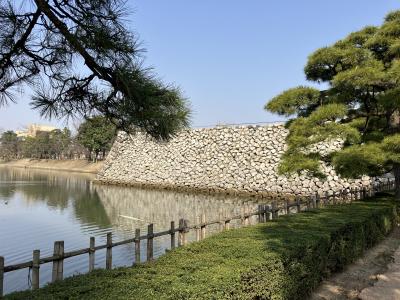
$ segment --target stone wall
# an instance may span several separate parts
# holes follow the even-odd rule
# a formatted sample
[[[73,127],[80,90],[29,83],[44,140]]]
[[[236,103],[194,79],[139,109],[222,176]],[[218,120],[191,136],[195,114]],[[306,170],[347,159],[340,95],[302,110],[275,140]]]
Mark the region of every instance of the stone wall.
[[[371,180],[368,176],[358,180],[346,180],[339,177],[330,166],[323,165],[324,172],[328,175],[326,180],[295,175],[288,177],[278,175],[277,170],[281,155],[285,152],[285,138],[288,132],[282,124],[263,126],[250,126],[222,127],[184,130],[168,142],[158,142],[140,132],[134,135],[129,135],[123,132],[119,133],[118,137],[111,150],[103,168],[98,177],[99,182],[163,188],[194,190],[212,192],[221,192],[229,194],[249,194],[266,197],[271,196],[294,194],[308,195],[317,191],[322,194],[327,191],[331,193],[352,186],[370,186]],[[339,140],[317,146],[319,150],[326,153],[342,146]]]

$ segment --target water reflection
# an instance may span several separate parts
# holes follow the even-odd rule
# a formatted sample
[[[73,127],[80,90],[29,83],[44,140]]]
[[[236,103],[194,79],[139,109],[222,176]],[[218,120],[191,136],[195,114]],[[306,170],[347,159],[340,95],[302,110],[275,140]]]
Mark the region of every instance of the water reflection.
[[[203,212],[208,220],[217,219],[220,213],[230,215],[239,213],[240,207],[247,202],[255,207],[256,203],[247,199],[231,197],[189,194],[124,187],[96,185],[90,184],[95,175],[14,168],[0,168],[0,255],[5,257],[6,265],[30,260],[33,249],[40,249],[42,257],[51,254],[54,240],[65,240],[66,251],[87,247],[90,236],[95,236],[97,244],[104,243],[106,232],[112,231],[115,241],[132,237],[136,228],[140,228],[144,234],[149,223],[154,223],[156,232],[168,229],[173,219],[177,224],[180,218],[187,218],[192,225]],[[28,269],[6,274],[5,283],[6,292],[28,288],[27,276]],[[117,266],[133,264],[133,245],[126,245],[113,249],[113,263]],[[65,276],[87,271],[87,256],[82,256],[65,261]],[[169,237],[162,237],[155,240],[155,256],[161,255],[169,246]],[[41,266],[41,285],[50,280],[51,264]],[[104,253],[100,252],[96,254],[96,267],[104,267]],[[145,254],[146,243],[142,243],[142,255]],[[193,233],[188,239],[194,239]]]
[[[11,199],[17,191],[22,193],[27,203],[39,201],[45,201],[49,207],[62,208],[67,208],[69,199],[73,200],[78,197],[84,195],[90,188],[90,181],[94,175],[82,174],[72,176],[68,173],[39,170],[33,170],[18,168],[0,168],[0,197],[7,199]]]
[[[148,190],[134,188],[96,185],[94,187],[107,214],[114,226],[119,226],[124,228],[129,224],[154,223],[156,228],[168,228],[170,221],[182,218],[188,219],[190,223],[195,223],[197,217],[204,213],[206,216],[207,220],[217,220],[220,213],[230,216],[239,212],[241,206],[246,203],[255,203],[246,199],[213,195],[178,193],[168,191]]]

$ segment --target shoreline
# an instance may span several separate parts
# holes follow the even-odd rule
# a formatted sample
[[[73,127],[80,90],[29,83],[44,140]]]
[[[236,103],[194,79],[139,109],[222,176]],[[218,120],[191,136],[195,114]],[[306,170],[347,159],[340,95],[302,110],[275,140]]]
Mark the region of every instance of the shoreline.
[[[279,200],[294,200],[297,196],[292,194],[277,193],[269,192],[254,192],[243,190],[231,189],[227,189],[215,187],[208,187],[188,186],[169,184],[170,185],[164,184],[149,183],[137,182],[128,182],[116,180],[107,180],[95,178],[92,182],[94,184],[108,186],[113,186],[130,187],[151,190],[165,191],[169,191],[181,193],[188,193],[208,195],[221,195],[244,198],[262,199]],[[306,195],[296,195],[298,196],[306,197]]]
[[[56,171],[62,171],[80,173],[85,173],[96,174],[100,171],[103,166],[104,162],[103,161],[94,163],[83,160],[61,160],[39,159],[19,159],[21,160],[4,161],[0,161],[0,167],[7,167],[31,169],[49,170]]]

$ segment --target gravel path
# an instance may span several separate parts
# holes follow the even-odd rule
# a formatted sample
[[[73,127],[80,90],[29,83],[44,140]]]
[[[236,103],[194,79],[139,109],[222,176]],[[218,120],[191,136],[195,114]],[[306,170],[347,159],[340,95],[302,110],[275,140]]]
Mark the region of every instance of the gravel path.
[[[336,300],[351,299],[374,300],[380,299],[385,300],[400,300],[400,228],[398,225],[386,239],[376,246],[366,251],[365,255],[347,268],[343,272],[336,274],[324,281],[316,291],[310,297],[311,300]]]

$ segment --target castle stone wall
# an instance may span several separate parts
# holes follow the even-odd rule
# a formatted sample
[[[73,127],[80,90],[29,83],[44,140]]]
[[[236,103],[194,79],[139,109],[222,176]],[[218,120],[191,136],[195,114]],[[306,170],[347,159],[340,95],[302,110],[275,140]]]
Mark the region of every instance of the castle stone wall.
[[[250,194],[265,197],[281,195],[309,195],[316,192],[323,193],[327,192],[332,193],[346,188],[367,186],[371,186],[371,179],[366,176],[358,180],[348,180],[340,178],[330,166],[324,165],[323,169],[327,176],[327,180],[295,175],[288,177],[279,175],[277,170],[280,159],[286,148],[285,139],[288,133],[282,124],[265,126],[246,126],[205,128],[184,130],[168,142],[158,142],[140,132],[133,135],[120,132],[108,156],[102,171],[98,175],[98,182],[165,188],[227,193],[228,194]],[[341,147],[341,141],[332,142],[318,145],[318,149],[325,154]]]

